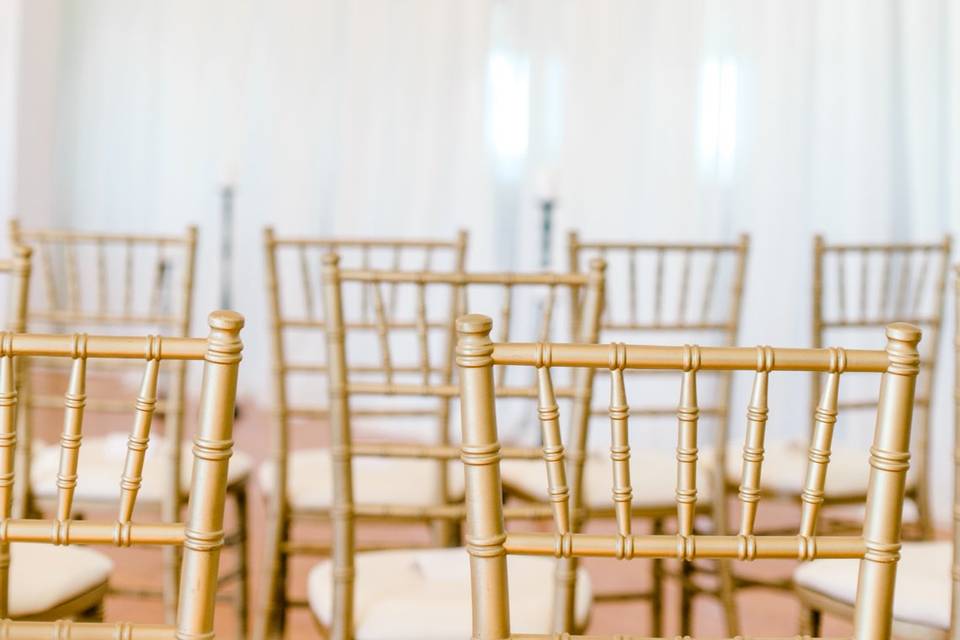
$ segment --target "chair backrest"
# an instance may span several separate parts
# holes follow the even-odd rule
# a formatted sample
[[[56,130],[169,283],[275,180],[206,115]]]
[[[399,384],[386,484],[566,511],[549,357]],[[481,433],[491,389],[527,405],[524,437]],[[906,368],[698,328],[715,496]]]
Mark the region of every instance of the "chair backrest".
[[[749,246],[749,235],[743,234],[734,243],[658,243],[618,241],[583,241],[575,230],[568,234],[568,269],[577,273],[591,258],[600,257],[608,264],[607,298],[600,329],[605,332],[695,332],[705,334],[719,345],[733,345],[736,341],[740,323],[742,298]]]
[[[183,547],[183,559],[176,626],[125,623],[18,622],[0,619],[1,637],[64,637],[107,640],[117,638],[213,638],[214,609],[220,551],[224,541],[223,518],[229,459],[231,455],[236,384],[242,348],[239,334],[244,318],[235,312],[217,311],[209,316],[210,333],[206,339],[155,336],[137,337],[3,333],[0,337],[0,528],[2,543],[25,542],[57,545],[95,544],[125,547],[140,545],[170,545]],[[137,399],[129,404],[135,414],[123,465],[118,460],[121,494],[115,521],[72,520],[72,510],[82,438],[86,390],[87,362],[100,359],[113,359],[144,362],[144,371]],[[133,517],[157,401],[157,384],[161,365],[203,360],[204,368],[200,393],[199,425],[193,444],[193,466],[187,522],[134,522]],[[60,440],[60,466],[56,481],[57,493],[56,517],[45,520],[11,517],[17,408],[16,360],[25,357],[40,359],[60,358],[70,361],[69,381],[63,400],[63,429]],[[8,576],[9,554],[0,560],[0,602],[5,610],[9,588]]]
[[[263,229],[268,307],[273,364],[272,369],[276,430],[276,443],[272,453],[278,478],[275,485],[280,505],[286,502],[287,451],[290,445],[290,428],[297,421],[314,421],[328,418],[324,388],[327,378],[327,365],[322,336],[324,321],[322,278],[322,256],[335,250],[353,268],[369,269],[463,271],[465,264],[468,236],[464,230],[451,239],[392,239],[331,237],[313,238],[276,236],[272,227]],[[357,324],[369,326],[374,322],[374,301],[365,289]],[[385,315],[393,313],[399,301],[395,285],[383,302]],[[297,382],[307,382],[310,401],[301,400],[297,393]],[[400,412],[400,408],[377,408],[373,413]],[[314,348],[305,352],[300,346],[309,343]]]
[[[324,258],[325,320],[329,376],[331,443],[334,454],[333,557],[334,570],[333,638],[351,638],[353,630],[354,517],[459,521],[466,515],[462,504],[453,504],[448,494],[447,463],[459,458],[459,447],[451,444],[449,436],[450,403],[459,393],[454,377],[455,321],[458,312],[466,307],[468,295],[475,304],[493,304],[505,328],[522,324],[544,340],[560,329],[559,313],[564,295],[584,299],[580,340],[595,341],[603,293],[603,262],[595,260],[588,274],[537,274],[339,270],[337,255],[329,254]],[[409,458],[435,461],[434,488],[432,504],[409,506],[390,504],[357,504],[354,489],[355,459],[366,457]],[[439,403],[439,425],[427,444],[399,437],[405,430],[395,424],[375,441],[357,438],[353,400],[359,398],[366,407],[380,398],[416,400]],[[570,429],[572,442],[585,443],[592,379],[576,371],[570,382],[555,392],[572,403]],[[496,393],[504,397],[533,399],[538,393],[533,378],[513,379],[497,375]],[[538,318],[516,318],[515,311],[526,306],[512,302],[519,292],[543,294]],[[555,506],[526,505],[507,510],[507,517],[544,518],[555,514]],[[382,289],[397,287],[410,315],[386,314]],[[360,309],[363,294],[373,299],[377,318],[371,323],[357,322],[351,312]],[[553,445],[548,440],[542,448],[513,446],[505,454],[515,458],[538,458]],[[358,352],[378,352],[379,364],[358,364]],[[582,446],[571,445],[571,465],[582,464]]]
[[[568,233],[568,264],[570,272],[578,272],[588,259],[601,256],[607,263],[606,302],[601,324],[600,341],[647,342],[652,334],[717,346],[733,346],[738,340],[750,238],[745,234],[730,243],[666,243],[582,240],[576,230]],[[725,487],[726,443],[729,437],[730,405],[733,388],[732,371],[709,372],[714,379],[708,388],[701,377],[699,416],[710,421],[710,438],[702,438],[703,446],[710,446],[717,462],[712,466],[714,487]],[[675,406],[663,402],[658,391],[663,387],[649,387],[663,382],[652,378],[665,372],[630,371],[625,374],[638,379],[637,385],[648,385],[648,393],[640,394],[632,408],[633,415],[648,421],[658,421],[645,434],[657,437],[661,432],[659,421],[668,420],[676,411]],[[726,527],[726,501],[723,491],[716,491],[715,522]],[[592,413],[598,418],[607,414],[606,406],[595,406]],[[656,446],[652,439],[645,439],[652,446]]]
[[[485,640],[510,638],[506,554],[578,557],[703,559],[861,558],[854,637],[858,640],[886,640],[890,635],[894,578],[899,554],[901,514],[907,470],[914,388],[919,367],[919,328],[901,322],[887,326],[887,350],[744,348],[729,347],[602,345],[541,343],[493,343],[490,338],[492,321],[484,315],[467,315],[458,320],[457,364],[460,370],[462,457],[465,468],[467,513],[466,546],[470,555],[473,595],[473,637]],[[611,464],[613,471],[612,500],[617,514],[617,533],[607,535],[574,533],[560,508],[553,532],[507,532],[503,525],[499,442],[493,378],[494,365],[535,369],[540,381],[540,416],[545,439],[558,442],[556,401],[550,388],[553,369],[567,367],[607,369],[610,377]],[[631,488],[628,429],[629,411],[622,372],[632,369],[675,371],[680,380],[677,447],[677,533],[673,535],[636,535],[631,528]],[[702,535],[694,533],[697,453],[697,373],[712,370],[755,371],[747,417],[740,490],[740,525],[738,535]],[[760,480],[767,415],[767,387],[773,371],[821,371],[829,374],[814,420],[806,477],[800,497],[802,512],[796,536],[756,535],[753,530],[761,493]],[[821,536],[816,531],[837,411],[840,377],[849,372],[882,373],[875,435],[870,457],[870,480],[862,535]],[[547,457],[550,494],[563,496],[563,455]]]
[[[29,303],[25,326],[34,332],[156,333],[173,337],[187,337],[192,319],[197,229],[190,225],[182,235],[97,233],[59,229],[23,229],[16,219],[10,222],[10,236],[14,245],[24,245],[33,248],[38,269]],[[186,383],[186,363],[172,363],[162,374],[159,385],[163,390],[156,411],[171,446],[167,447],[168,479],[164,509],[168,519],[176,520],[179,507],[181,447],[172,445],[183,438],[184,396]],[[23,371],[24,382],[22,396],[23,446],[29,447],[32,439],[32,415],[34,410],[55,409],[60,406],[61,397],[43,391],[43,385],[30,383],[31,375],[48,373],[59,364],[33,361]],[[125,404],[109,398],[91,398],[86,412],[123,413],[127,408]],[[118,373],[131,371],[129,363],[103,362],[93,373],[116,377]]]
[[[869,337],[871,331],[896,321],[905,321],[922,328],[925,337],[915,399],[913,459],[917,481],[916,503],[920,513],[921,534],[927,538],[933,534],[929,500],[930,481],[929,448],[929,427],[951,250],[951,239],[949,235],[936,243],[860,244],[830,244],[819,234],[814,240],[812,326],[813,346],[819,347],[832,342],[853,343],[857,337]],[[872,410],[876,405],[875,398],[852,397],[839,409]],[[811,404],[819,397],[823,376],[816,374],[812,376]]]

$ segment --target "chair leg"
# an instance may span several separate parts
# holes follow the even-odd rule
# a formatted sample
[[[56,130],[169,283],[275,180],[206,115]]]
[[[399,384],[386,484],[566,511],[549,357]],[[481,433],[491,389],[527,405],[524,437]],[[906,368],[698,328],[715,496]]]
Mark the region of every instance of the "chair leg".
[[[822,630],[822,613],[818,610],[810,608],[801,604],[800,633],[805,636],[812,637],[820,637]]]
[[[693,576],[695,568],[692,562],[688,561],[681,561],[681,575],[680,584],[681,588],[680,605],[680,622],[679,627],[681,636],[687,636],[691,635],[693,627],[692,612],[692,607],[695,594],[695,585],[693,582]]]
[[[652,635],[658,637],[662,635],[663,599],[663,586],[664,580],[663,559],[657,558],[652,560],[651,612],[651,631]],[[654,519],[652,526],[652,531],[655,536],[663,533],[663,521],[660,519]]]
[[[729,560],[717,560],[717,569],[720,583],[719,587],[721,604],[724,610],[727,632],[727,636],[734,637],[739,635],[739,620],[736,599],[736,587],[732,564]]]
[[[249,637],[249,581],[247,557],[248,553],[248,515],[247,488],[246,483],[242,483],[232,492],[236,507],[236,524],[237,586],[237,598],[235,605],[238,638],[245,640]]]
[[[267,527],[265,544],[264,577],[260,594],[260,603],[255,627],[254,640],[270,640],[274,638],[282,638],[285,624],[286,596],[286,579],[288,559],[284,546],[288,538],[289,520],[286,508],[275,504]]]

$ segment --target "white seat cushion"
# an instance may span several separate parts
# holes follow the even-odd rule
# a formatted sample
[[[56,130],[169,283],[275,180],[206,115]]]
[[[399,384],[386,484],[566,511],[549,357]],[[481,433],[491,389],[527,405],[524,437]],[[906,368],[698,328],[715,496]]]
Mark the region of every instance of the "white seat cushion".
[[[359,457],[353,460],[354,502],[360,504],[387,504],[403,506],[423,506],[437,503],[434,493],[437,482],[437,461],[423,459]],[[330,450],[324,448],[292,450],[288,458],[288,501],[295,510],[315,510],[328,509],[332,503],[332,471]],[[269,460],[258,468],[258,481],[264,494],[270,496],[275,495],[275,463]],[[463,495],[463,471],[458,460],[450,464],[448,474],[451,498],[458,499]]]
[[[469,555],[464,548],[371,552],[356,555],[355,616],[356,640],[395,638],[468,639],[471,635],[471,605]],[[511,628],[514,633],[549,633],[552,620],[554,570],[557,562],[551,558],[520,556],[508,556]],[[328,560],[313,567],[308,578],[308,597],[311,609],[321,622],[330,625],[332,604],[332,566]],[[586,624],[592,599],[589,577],[581,568],[578,572],[575,612],[578,627]]]
[[[75,496],[76,500],[105,501],[118,499],[120,492],[120,481],[125,461],[128,433],[114,432],[105,436],[84,438],[81,443],[78,468],[78,478]],[[144,466],[142,483],[137,499],[157,503],[163,498],[167,475],[163,454],[169,446],[163,436],[151,436]],[[36,447],[31,472],[31,486],[35,496],[47,497],[57,494],[56,478],[59,466],[60,451],[57,445]],[[232,484],[243,481],[249,476],[252,466],[252,459],[245,453],[235,450],[229,462],[228,482]],[[184,493],[188,492],[193,467],[192,445],[184,442],[182,451],[181,482]]]
[[[784,493],[798,496],[803,487],[808,454],[806,445],[788,441],[766,442],[761,475],[761,487],[766,491]],[[851,497],[865,495],[869,476],[869,451],[867,446],[856,448],[837,446],[832,448],[831,459],[827,470],[825,491],[827,498]],[[742,444],[728,446],[726,466],[729,480],[734,483],[739,483],[742,463]],[[908,485],[912,486],[916,476],[915,471],[912,467],[908,473]]]
[[[11,543],[11,553],[9,603],[9,615],[13,618],[21,618],[40,614],[77,598],[106,582],[113,568],[113,563],[106,555],[87,548],[70,546],[66,547],[27,543]]]
[[[668,508],[674,506],[677,472],[676,455],[670,451],[633,448],[631,452],[630,473],[633,490],[633,505],[638,508],[663,506]],[[547,501],[547,475],[545,462],[541,460],[527,460],[505,459],[501,462],[502,480],[505,487],[542,501]],[[591,509],[612,508],[612,463],[608,455],[598,452],[591,452],[586,459],[584,473],[584,502]],[[701,452],[698,467],[697,489],[699,502],[710,500],[712,486],[709,473],[711,462],[709,452]]]
[[[897,570],[894,607],[894,619],[944,629],[950,626],[952,545],[948,542],[904,543]],[[793,576],[796,585],[822,594],[851,606],[855,603],[859,568],[859,560],[816,560],[799,566]]]

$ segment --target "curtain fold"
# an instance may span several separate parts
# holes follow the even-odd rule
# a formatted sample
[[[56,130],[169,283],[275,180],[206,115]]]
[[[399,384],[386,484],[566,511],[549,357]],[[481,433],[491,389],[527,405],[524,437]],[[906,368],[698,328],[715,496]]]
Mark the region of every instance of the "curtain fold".
[[[750,0],[529,0],[525,2],[418,0],[225,1],[61,0],[55,174],[58,221],[78,227],[168,230],[197,220],[202,233],[197,309],[207,309],[217,301],[218,192],[225,182],[237,186],[235,305],[249,317],[244,385],[258,389],[267,374],[259,229],[269,222],[282,234],[450,235],[461,225],[471,230],[471,266],[486,268],[536,268],[540,263],[541,200],[555,199],[552,263],[564,267],[563,230],[580,227],[585,237],[728,240],[745,231],[753,235],[741,343],[808,344],[811,237],[820,230],[831,240],[922,240],[960,229],[960,11],[947,0],[790,0],[775,3]],[[950,338],[944,340],[934,432],[934,452],[950,451]],[[774,387],[770,404],[786,414],[801,414],[808,402]],[[950,477],[947,453],[934,458],[938,483]]]

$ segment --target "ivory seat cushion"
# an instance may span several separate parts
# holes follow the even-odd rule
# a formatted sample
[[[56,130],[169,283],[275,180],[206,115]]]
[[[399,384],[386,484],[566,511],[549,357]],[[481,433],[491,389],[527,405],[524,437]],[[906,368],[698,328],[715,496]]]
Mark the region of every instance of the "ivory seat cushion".
[[[424,506],[438,503],[434,496],[438,472],[436,461],[410,458],[390,458],[358,457],[353,459],[354,501],[358,504],[387,504],[405,506]],[[333,498],[331,457],[329,448],[296,449],[288,454],[288,501],[293,508],[299,510],[318,510],[330,508]],[[273,460],[263,463],[258,470],[258,482],[265,495],[275,495],[276,472]],[[449,465],[448,478],[451,497],[458,500],[463,494],[463,472],[458,460]]]
[[[55,546],[44,544],[22,543],[10,543],[11,555],[9,599],[9,614],[13,619],[37,615],[75,599],[107,582],[113,568],[113,563],[106,555],[87,548],[72,546]]]
[[[764,490],[798,496],[803,487],[808,462],[806,445],[796,442],[782,440],[766,442],[760,484]],[[827,470],[825,490],[827,499],[834,498],[861,496],[866,494],[869,474],[869,447],[857,448],[836,446],[832,448],[830,463]],[[726,466],[729,481],[738,484],[741,476],[742,444],[728,446]],[[915,470],[912,466],[908,474],[908,486],[913,486],[916,476]]]
[[[83,438],[79,452],[78,475],[75,500],[110,501],[120,498],[120,481],[124,466],[128,434],[123,432],[115,432],[104,436]],[[138,494],[138,500],[157,502],[162,501],[167,476],[164,453],[169,445],[162,436],[151,436],[143,469],[142,484]],[[31,487],[35,496],[46,497],[57,495],[56,478],[59,466],[60,451],[57,445],[36,446],[31,471]],[[233,484],[241,482],[250,476],[253,462],[250,456],[235,449],[229,462],[228,483]],[[192,475],[192,445],[184,442],[181,457],[181,486],[184,493],[188,492]]]
[[[951,581],[952,547],[949,542],[918,542],[904,544],[897,570],[894,606],[894,618],[898,620],[943,629],[949,628],[951,605]],[[794,573],[794,581],[797,586],[819,593],[851,606],[855,603],[859,566],[859,560],[821,560],[801,564]]]
[[[393,638],[466,639],[471,637],[471,603],[469,557],[464,548],[357,553],[354,614],[356,640]],[[552,621],[554,570],[557,562],[551,558],[508,555],[511,629],[514,633],[549,633]],[[313,567],[308,578],[308,600],[314,615],[327,626],[331,623],[332,595],[332,565],[328,560]],[[589,577],[581,568],[578,572],[575,612],[577,624],[581,628],[586,624],[592,599]]]
[[[675,503],[677,464],[673,451],[631,448],[630,474],[633,491],[633,505],[638,508],[647,507],[672,507]],[[501,463],[502,482],[506,488],[541,501],[548,501],[546,463],[541,460],[503,459]],[[584,501],[588,508],[595,509],[612,508],[612,463],[608,455],[598,452],[590,452],[585,461],[584,476]],[[698,466],[697,488],[699,501],[709,500],[712,492],[709,472],[711,468],[711,456],[701,450]]]

